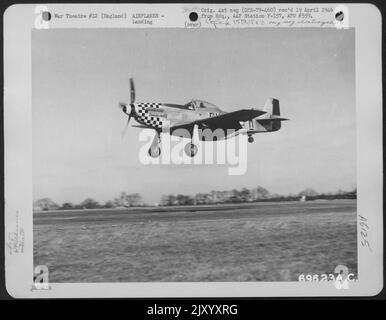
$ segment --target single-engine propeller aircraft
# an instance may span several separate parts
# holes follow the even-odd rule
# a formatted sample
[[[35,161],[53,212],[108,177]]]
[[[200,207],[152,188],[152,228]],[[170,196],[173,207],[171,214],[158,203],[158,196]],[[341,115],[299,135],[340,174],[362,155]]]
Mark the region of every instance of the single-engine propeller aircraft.
[[[208,141],[208,135],[201,135],[205,129],[209,129],[217,134],[212,135],[214,141],[229,138],[238,134],[243,133],[248,135],[248,142],[253,143],[253,134],[257,133],[278,131],[281,127],[281,121],[289,120],[280,116],[279,100],[272,98],[268,98],[262,110],[252,108],[250,109],[242,109],[231,112],[225,112],[213,104],[205,101],[194,99],[184,105],[165,103],[157,103],[149,102],[141,103],[135,102],[135,94],[134,81],[130,77],[130,104],[120,103],[119,105],[122,111],[129,117],[124,130],[125,133],[132,117],[140,124],[132,127],[155,129],[155,136],[148,152],[151,157],[158,157],[160,153],[161,132],[166,128],[173,135],[190,138],[191,142],[186,145],[185,150],[186,154],[191,157],[195,156],[197,152],[197,147],[193,141],[194,132],[202,131],[198,135],[200,140]],[[230,132],[234,134],[227,134]]]

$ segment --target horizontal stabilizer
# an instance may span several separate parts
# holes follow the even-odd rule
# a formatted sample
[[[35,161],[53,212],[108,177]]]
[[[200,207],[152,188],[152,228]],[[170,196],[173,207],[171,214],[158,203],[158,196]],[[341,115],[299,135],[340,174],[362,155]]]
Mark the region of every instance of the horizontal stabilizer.
[[[279,117],[271,117],[273,118],[261,119],[257,119],[255,120],[261,123],[265,123],[275,121],[287,121],[290,119]]]

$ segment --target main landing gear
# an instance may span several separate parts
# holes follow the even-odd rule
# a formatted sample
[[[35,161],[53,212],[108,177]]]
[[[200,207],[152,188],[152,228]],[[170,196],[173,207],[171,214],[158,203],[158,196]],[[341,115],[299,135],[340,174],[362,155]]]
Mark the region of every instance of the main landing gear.
[[[160,132],[158,131],[156,131],[156,133],[154,137],[153,141],[148,151],[149,156],[156,158],[160,156],[161,152],[160,143],[161,141],[160,136]]]
[[[198,150],[198,146],[194,143],[199,140],[198,126],[196,125],[194,125],[192,131],[190,132],[191,134],[191,142],[190,142],[185,146],[184,150],[187,156],[191,157],[192,158],[197,154]]]
[[[253,139],[252,135],[248,135],[248,141],[249,143],[253,143],[254,141],[254,137]]]
[[[197,153],[198,151],[198,147],[196,145],[191,142],[186,145],[184,150],[185,150],[186,155],[190,157],[194,157]]]
[[[160,134],[159,130],[158,132],[157,130],[151,145],[148,151],[149,156],[155,158],[159,157],[161,153],[160,143],[161,141]],[[193,157],[197,154],[198,150],[198,146],[192,142],[195,140],[193,138],[192,141],[187,144],[186,145],[184,149],[185,152],[187,156],[192,157]]]

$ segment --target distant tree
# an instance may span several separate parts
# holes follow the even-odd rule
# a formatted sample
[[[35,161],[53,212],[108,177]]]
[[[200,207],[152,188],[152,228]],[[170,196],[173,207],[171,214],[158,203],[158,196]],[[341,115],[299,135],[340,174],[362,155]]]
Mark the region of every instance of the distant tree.
[[[258,186],[256,191],[257,193],[257,198],[259,199],[263,198],[263,199],[268,197],[270,194],[268,190],[260,186]]]
[[[173,195],[164,195],[163,197],[162,195],[161,201],[161,205],[166,206],[171,206],[176,204],[176,197]]]
[[[237,203],[241,202],[241,198],[238,190],[234,189],[232,191],[231,189],[231,194],[229,200],[232,203]]]
[[[139,193],[135,193],[133,194],[129,194],[128,197],[129,206],[139,206],[143,204],[142,198],[140,194]]]
[[[185,200],[185,204],[188,205],[193,205],[195,204],[195,200],[194,197],[190,196],[187,196]]]
[[[243,188],[239,193],[239,195],[241,202],[247,202],[251,200],[252,199],[251,195],[251,191],[249,189],[245,188]]]
[[[143,203],[141,195],[138,193],[131,194],[127,194],[124,192],[122,192],[119,197],[114,200],[114,206],[124,207],[128,207],[137,206],[143,205]]]
[[[178,204],[179,205],[183,205],[184,203],[185,196],[181,194],[179,194],[176,196],[176,200]]]
[[[198,204],[207,204],[211,203],[211,195],[207,193],[199,193],[195,195],[195,203]]]
[[[176,195],[178,196],[172,195],[166,195],[162,196],[161,201],[161,205],[165,206],[180,205],[194,205],[196,202],[196,198],[191,197],[191,196],[180,194]]]
[[[62,210],[69,210],[74,209],[74,205],[72,203],[68,202],[65,203],[64,202],[60,208]]]
[[[186,195],[178,194],[176,198],[178,205],[193,205],[194,203],[194,199],[191,197]]]
[[[80,206],[85,209],[95,209],[100,207],[98,202],[95,200],[91,198],[88,198],[86,199],[82,202]]]
[[[57,204],[49,198],[41,198],[43,199],[35,200],[33,204],[34,210],[45,210],[43,211],[50,210],[55,210],[59,209],[59,205]]]
[[[310,197],[318,195],[318,194],[315,190],[310,188],[307,188],[305,189],[298,194],[298,196],[303,196]]]
[[[234,203],[238,203],[247,202],[252,200],[252,194],[250,190],[246,188],[243,188],[243,189],[239,191],[240,190],[233,189],[230,194],[229,202]]]
[[[211,191],[210,195],[209,195],[207,204],[208,203],[228,203],[232,200],[230,200],[234,193],[232,192],[234,191]]]
[[[118,207],[124,207],[125,205],[125,201],[126,193],[124,192],[122,192],[119,197],[114,199],[114,205]]]
[[[108,202],[107,200],[103,206],[105,208],[114,208],[114,202],[110,200]]]

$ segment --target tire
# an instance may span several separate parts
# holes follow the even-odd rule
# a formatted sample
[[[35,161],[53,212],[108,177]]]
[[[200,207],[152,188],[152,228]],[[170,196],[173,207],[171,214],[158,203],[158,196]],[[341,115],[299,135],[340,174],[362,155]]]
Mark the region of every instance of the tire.
[[[185,147],[185,151],[186,155],[190,157],[194,157],[197,153],[198,152],[198,148],[195,144],[191,143],[188,143]]]
[[[148,153],[150,157],[155,158],[159,157],[161,153],[161,148],[157,146],[158,147],[151,149],[153,148],[149,148]]]

